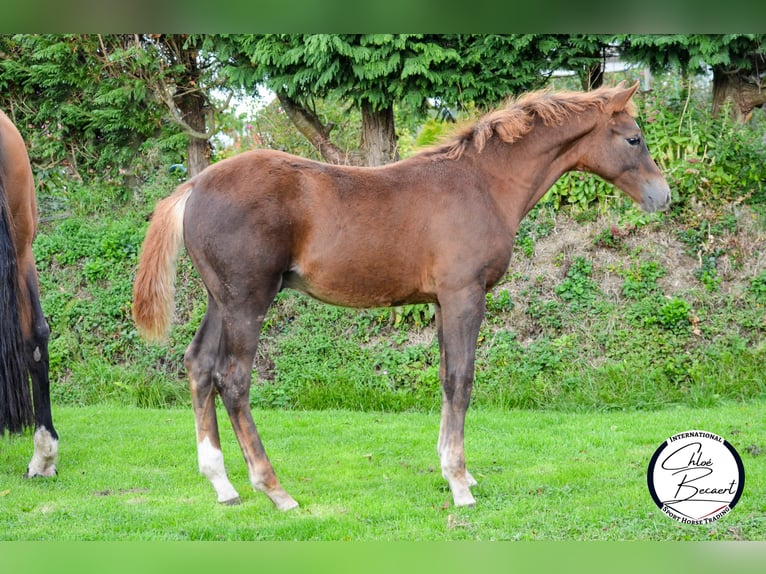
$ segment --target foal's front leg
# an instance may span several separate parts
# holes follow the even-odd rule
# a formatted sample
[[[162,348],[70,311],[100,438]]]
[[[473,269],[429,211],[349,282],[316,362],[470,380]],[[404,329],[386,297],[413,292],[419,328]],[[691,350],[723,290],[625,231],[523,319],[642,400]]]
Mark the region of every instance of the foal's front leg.
[[[435,315],[436,321],[438,342],[440,350],[440,366],[439,377],[443,387],[440,426],[439,435],[437,445],[437,453],[441,456],[443,451],[446,451],[448,439],[447,432],[447,422],[450,417],[449,413],[451,408],[444,385],[446,370],[445,349],[442,324],[442,317],[440,305],[436,305],[436,311]],[[465,475],[468,487],[476,486],[478,483],[466,468]]]
[[[475,504],[475,500],[469,489],[477,482],[466,469],[464,447],[464,434],[465,418],[470,399],[474,374],[475,352],[479,329],[484,315],[484,295],[481,289],[466,289],[459,292],[442,296],[437,307],[437,317],[441,355],[441,366],[440,371],[443,389],[442,409],[438,447],[443,475],[450,485],[455,506],[470,506]]]

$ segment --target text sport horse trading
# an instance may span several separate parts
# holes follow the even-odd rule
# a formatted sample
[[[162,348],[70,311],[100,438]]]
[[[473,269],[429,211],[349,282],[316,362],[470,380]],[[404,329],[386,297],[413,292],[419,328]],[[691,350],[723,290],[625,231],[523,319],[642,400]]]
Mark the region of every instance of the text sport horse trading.
[[[32,414],[34,410],[34,453],[27,469],[27,476],[50,476],[55,474],[58,449],[58,435],[53,427],[49,391],[48,364],[48,348],[49,328],[40,306],[38,280],[32,248],[37,222],[35,191],[31,169],[25,145],[19,132],[7,116],[0,110],[0,435],[5,431],[17,432],[32,424]],[[30,400],[29,382],[31,376],[33,404]]]
[[[352,167],[328,165],[275,151],[250,151],[214,164],[158,204],[144,244],[134,288],[134,317],[143,336],[160,340],[168,328],[173,311],[175,261],[183,242],[208,291],[208,310],[185,356],[193,396],[200,472],[211,481],[220,502],[238,502],[238,493],[227,478],[220,446],[214,396],[220,393],[242,449],[253,488],[265,492],[280,510],[295,507],[298,503],[282,488],[264,450],[248,405],[251,370],[265,314],[277,292],[289,286],[331,304],[354,307],[374,307],[433,302],[441,355],[440,374],[443,393],[438,449],[443,477],[448,481],[456,506],[475,503],[470,487],[477,483],[464,465],[464,423],[473,381],[475,352],[487,291],[506,273],[519,222],[559,177],[569,170],[589,170],[617,186],[650,212],[668,207],[670,196],[668,185],[650,156],[634,115],[633,95],[639,84],[627,89],[622,85],[589,93],[534,93],[483,117],[444,144],[383,167]]]

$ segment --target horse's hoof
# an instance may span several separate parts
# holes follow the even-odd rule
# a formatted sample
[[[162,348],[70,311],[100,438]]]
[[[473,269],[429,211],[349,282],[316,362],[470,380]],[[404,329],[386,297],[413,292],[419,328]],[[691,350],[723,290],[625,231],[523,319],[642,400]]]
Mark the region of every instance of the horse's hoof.
[[[241,497],[237,496],[228,500],[220,501],[219,500],[220,504],[228,506],[233,506],[241,504]]]
[[[291,498],[289,501],[286,501],[275,505],[279,511],[288,511],[293,509],[299,507],[298,502]]]
[[[55,465],[44,469],[40,471],[31,471],[28,466],[27,472],[22,476],[26,479],[35,478],[41,478],[52,477],[57,475],[57,471]]]
[[[461,492],[463,493],[453,495],[454,503],[455,507],[471,507],[475,506],[476,502],[470,491],[465,490],[468,492]]]

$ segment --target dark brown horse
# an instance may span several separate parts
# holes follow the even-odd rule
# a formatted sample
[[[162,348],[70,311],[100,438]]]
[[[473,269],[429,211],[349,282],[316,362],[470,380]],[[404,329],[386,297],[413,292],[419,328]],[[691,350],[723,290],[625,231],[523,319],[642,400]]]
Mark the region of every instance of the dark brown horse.
[[[443,476],[448,480],[456,506],[475,503],[470,489],[476,482],[464,465],[464,422],[473,383],[475,350],[487,292],[506,272],[519,222],[560,176],[570,170],[588,170],[616,185],[650,212],[668,207],[670,196],[668,185],[650,156],[636,120],[631,99],[639,84],[627,89],[622,85],[589,93],[534,93],[483,117],[445,144],[381,168],[331,166],[275,151],[251,151],[217,163],[178,188],[174,194],[158,204],[145,241],[135,282],[133,314],[142,335],[149,339],[163,339],[173,314],[175,260],[183,243],[208,290],[208,311],[185,356],[195,410],[199,469],[212,482],[221,503],[239,502],[238,494],[227,477],[221,452],[215,410],[215,395],[220,393],[242,449],[253,488],[264,491],[280,510],[295,507],[298,503],[282,488],[267,457],[250,413],[248,389],[262,322],[277,292],[289,286],[331,304],[354,307],[373,307],[434,302],[441,357],[442,409],[438,448]]]
[[[27,476],[50,476],[55,474],[58,449],[58,436],[53,426],[50,403],[48,369],[48,349],[49,329],[40,304],[37,273],[32,248],[37,223],[36,202],[32,173],[24,141],[16,128],[7,116],[0,110],[0,433],[21,431],[34,423],[34,453],[27,470]],[[30,377],[32,382],[32,399],[30,399],[29,382]]]

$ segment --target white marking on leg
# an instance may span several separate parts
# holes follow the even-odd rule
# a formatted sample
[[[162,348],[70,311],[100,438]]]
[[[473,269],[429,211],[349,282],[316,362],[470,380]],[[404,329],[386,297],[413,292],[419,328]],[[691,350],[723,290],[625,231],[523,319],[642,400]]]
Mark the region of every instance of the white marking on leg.
[[[56,475],[56,465],[58,454],[58,440],[53,438],[52,434],[42,425],[36,431],[33,438],[34,448],[33,456],[28,466],[26,476],[31,478],[37,476],[48,477]]]
[[[35,362],[40,362],[40,361],[42,357],[41,352],[39,347],[35,347],[33,354],[33,358]]]
[[[235,504],[239,502],[239,495],[230,482],[226,474],[223,456],[221,450],[213,446],[208,437],[205,437],[198,445],[198,462],[200,473],[204,475],[212,484],[218,496],[218,502],[229,504]]]
[[[453,452],[454,447],[451,442],[447,430],[447,419],[449,415],[449,408],[444,398],[443,400],[439,436],[437,446],[437,451],[439,455],[442,471],[442,475],[448,482],[456,506],[471,506],[475,504],[475,500],[470,491],[470,487],[476,486],[478,483],[468,470],[464,468],[461,472],[454,469],[458,465],[453,462]]]
[[[449,441],[442,446],[441,459],[442,475],[447,481],[453,496],[454,506],[474,506],[475,500],[470,490],[471,482],[475,483],[474,479],[464,468],[460,469],[458,464],[453,460],[458,457],[453,451],[454,447]]]

